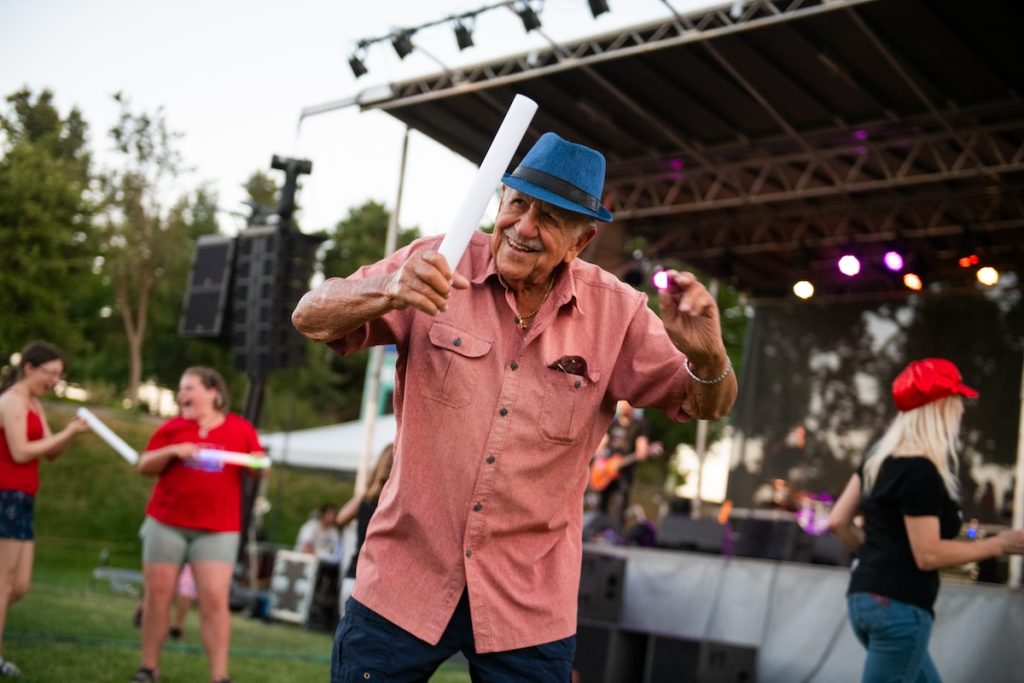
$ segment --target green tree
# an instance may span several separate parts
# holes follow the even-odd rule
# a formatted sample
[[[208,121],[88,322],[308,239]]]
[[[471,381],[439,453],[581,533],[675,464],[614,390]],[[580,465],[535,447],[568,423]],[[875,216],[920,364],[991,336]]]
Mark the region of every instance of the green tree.
[[[55,105],[52,93],[46,89],[36,95],[24,88],[5,98],[6,107],[0,111],[0,294],[0,350],[6,353],[17,349],[31,338],[45,337],[57,343],[72,355],[88,346],[71,315],[73,302],[91,277],[91,256],[90,206],[87,196],[91,159],[86,147],[88,127],[76,108],[63,117]]]
[[[128,350],[129,372],[127,398],[134,403],[137,399],[138,387],[143,377],[143,348],[151,318],[154,289],[191,254],[191,226],[173,212],[165,211],[161,199],[166,184],[182,171],[181,155],[174,144],[181,135],[168,129],[162,110],[152,113],[133,113],[128,100],[119,93],[113,96],[121,108],[118,123],[109,131],[119,163],[99,176],[102,210],[98,224],[103,234],[102,252],[104,273],[108,276],[115,305],[123,324]]]

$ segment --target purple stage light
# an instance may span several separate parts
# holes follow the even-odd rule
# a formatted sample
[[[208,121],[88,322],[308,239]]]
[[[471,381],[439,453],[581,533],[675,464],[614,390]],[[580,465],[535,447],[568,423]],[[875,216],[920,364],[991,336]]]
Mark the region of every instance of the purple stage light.
[[[845,254],[838,260],[838,268],[843,274],[849,277],[855,276],[860,272],[861,266],[859,259],[851,254]]]
[[[901,271],[904,266],[904,260],[902,256],[898,251],[890,250],[884,254],[883,259],[884,264],[890,271],[897,272]]]
[[[856,140],[862,141],[867,140],[869,136],[868,132],[863,129],[859,129],[854,132],[854,136]]]

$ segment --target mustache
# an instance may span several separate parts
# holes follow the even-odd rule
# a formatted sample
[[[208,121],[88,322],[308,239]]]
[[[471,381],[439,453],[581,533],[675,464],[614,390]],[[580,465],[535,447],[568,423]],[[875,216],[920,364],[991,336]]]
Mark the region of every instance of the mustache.
[[[538,251],[543,251],[543,244],[539,239],[535,238],[525,240],[518,236],[514,228],[509,227],[502,232],[502,236],[506,239],[518,244],[527,249]]]

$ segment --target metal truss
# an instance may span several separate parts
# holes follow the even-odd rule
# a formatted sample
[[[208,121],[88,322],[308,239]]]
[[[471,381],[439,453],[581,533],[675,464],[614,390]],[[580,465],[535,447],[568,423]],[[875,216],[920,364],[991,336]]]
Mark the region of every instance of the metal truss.
[[[1024,120],[1019,119],[991,125],[897,135],[886,138],[871,139],[869,130],[856,131],[862,140],[851,135],[830,145],[820,144],[812,151],[801,150],[728,160],[728,153],[720,154],[721,161],[688,165],[685,157],[661,163],[661,169],[654,173],[649,162],[632,174],[616,168],[617,176],[609,178],[606,191],[612,210],[622,221],[798,200],[854,195],[858,193],[1024,171]]]
[[[482,64],[450,68],[439,74],[392,85],[390,94],[376,99],[365,97],[358,99],[361,106],[386,110],[482,89],[506,85],[633,55],[685,44],[707,41],[714,38],[826,12],[842,10],[879,0],[747,0],[738,16],[731,14],[733,3],[640,26],[629,27],[571,44],[555,45],[549,50],[529,52]]]
[[[1024,230],[1024,184],[1004,187],[998,194],[983,189],[971,194],[951,193],[942,188],[899,200],[877,198],[860,206],[837,203],[834,207],[810,207],[805,204],[794,205],[782,211],[751,211],[738,215],[720,214],[691,217],[675,230],[662,223],[634,227],[647,238],[649,255],[684,255],[688,258],[699,259],[758,254],[795,252],[804,249],[827,249],[844,246],[873,245],[900,242],[927,245],[932,251],[940,244],[954,244],[968,232],[976,245],[991,253],[1003,251],[998,235],[1003,232]]]

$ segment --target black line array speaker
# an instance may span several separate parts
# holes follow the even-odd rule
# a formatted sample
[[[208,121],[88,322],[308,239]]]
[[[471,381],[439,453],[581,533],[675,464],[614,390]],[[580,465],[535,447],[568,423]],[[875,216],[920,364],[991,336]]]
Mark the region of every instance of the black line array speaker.
[[[625,578],[626,564],[625,558],[584,550],[582,561],[580,585],[578,597],[578,618],[586,620],[595,620],[615,623],[619,620],[621,613]]]
[[[224,331],[231,285],[235,247],[235,238],[218,235],[204,235],[199,237],[193,256],[190,276],[179,323],[179,337],[219,338]]]
[[[307,289],[312,272],[315,252],[323,238],[290,231],[282,231],[274,226],[248,228],[239,238],[232,302],[232,348],[236,369],[249,372],[263,372],[300,365],[303,359],[306,341],[291,325],[291,314],[298,300]]]
[[[713,519],[693,519],[686,515],[670,513],[663,518],[657,527],[656,541],[657,547],[721,554],[726,527]]]

